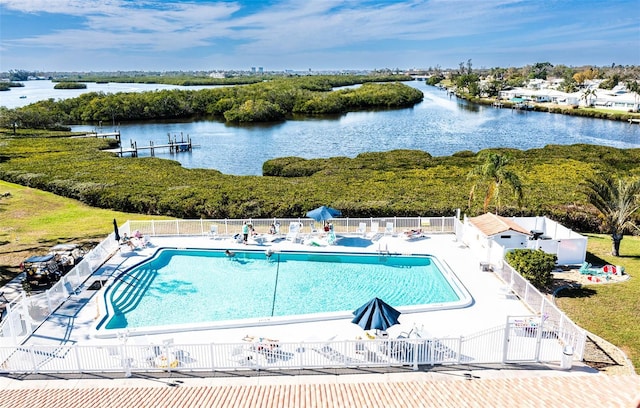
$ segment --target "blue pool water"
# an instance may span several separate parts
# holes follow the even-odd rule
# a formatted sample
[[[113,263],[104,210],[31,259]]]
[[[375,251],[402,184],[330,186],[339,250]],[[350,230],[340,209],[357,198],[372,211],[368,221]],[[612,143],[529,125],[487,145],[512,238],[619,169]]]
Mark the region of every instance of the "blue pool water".
[[[283,316],[352,311],[375,296],[396,307],[447,303],[461,301],[460,290],[439,270],[436,259],[428,256],[396,256],[308,253],[274,253],[269,258],[265,252],[237,252],[235,257],[229,258],[221,251],[203,250],[163,249],[149,260],[121,274],[105,294],[109,313],[104,329],[126,329],[246,319],[257,319]]]

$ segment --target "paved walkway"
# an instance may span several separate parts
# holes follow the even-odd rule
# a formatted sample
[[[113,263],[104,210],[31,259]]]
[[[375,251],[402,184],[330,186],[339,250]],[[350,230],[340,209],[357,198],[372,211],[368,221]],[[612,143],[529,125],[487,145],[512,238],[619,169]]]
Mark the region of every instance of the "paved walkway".
[[[48,379],[14,379],[0,376],[0,407],[52,407],[63,408],[82,407],[135,408],[152,407],[364,407],[538,407],[636,407],[634,400],[640,393],[640,376],[610,376],[593,373],[586,367],[575,367],[570,372],[536,367],[527,367],[513,370],[495,369],[469,370],[464,368],[439,367],[417,372],[340,375],[325,372],[314,375],[291,375],[284,373],[223,374],[207,378],[191,376],[187,373],[161,377],[148,377],[138,376],[126,379],[84,375],[84,378]]]

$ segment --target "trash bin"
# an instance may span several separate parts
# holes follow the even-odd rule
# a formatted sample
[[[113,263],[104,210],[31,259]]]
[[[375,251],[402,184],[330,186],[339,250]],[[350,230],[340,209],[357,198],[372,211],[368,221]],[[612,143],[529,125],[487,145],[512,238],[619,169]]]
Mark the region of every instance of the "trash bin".
[[[565,346],[563,350],[563,353],[561,361],[561,368],[567,370],[571,369],[572,365],[573,355],[573,350],[572,346]]]

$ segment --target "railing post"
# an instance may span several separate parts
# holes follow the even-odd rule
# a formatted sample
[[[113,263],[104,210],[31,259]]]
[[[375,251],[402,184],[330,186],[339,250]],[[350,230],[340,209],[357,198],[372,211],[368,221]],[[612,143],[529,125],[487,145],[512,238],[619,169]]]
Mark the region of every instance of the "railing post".
[[[5,309],[6,314],[5,319],[7,319],[10,335],[16,345],[18,344],[17,338],[17,334],[15,330],[15,328],[13,324],[12,312],[11,303],[6,304],[6,311]]]
[[[216,360],[215,349],[215,345],[216,344],[212,343],[210,345],[211,354],[210,369],[213,371],[215,371],[216,366],[215,362]]]
[[[30,355],[33,367],[33,372],[35,373],[39,372],[38,371],[37,363],[35,355],[34,345],[30,345],[29,348],[29,355]]]
[[[73,353],[76,359],[77,366],[78,368],[78,372],[82,373],[84,371],[82,366],[78,350],[78,345],[76,344],[74,344],[70,347],[72,347]]]
[[[47,302],[48,310],[48,314],[50,314],[52,313],[54,309],[52,304],[51,301],[50,291],[48,289],[46,292],[45,290],[45,295]]]
[[[26,295],[25,292],[21,292],[22,298],[23,298],[21,302],[21,307],[24,312],[23,316],[26,323],[28,327],[27,328],[28,335],[24,337],[27,337],[33,333],[33,325],[34,327],[33,321],[29,312],[29,306],[27,303]]]

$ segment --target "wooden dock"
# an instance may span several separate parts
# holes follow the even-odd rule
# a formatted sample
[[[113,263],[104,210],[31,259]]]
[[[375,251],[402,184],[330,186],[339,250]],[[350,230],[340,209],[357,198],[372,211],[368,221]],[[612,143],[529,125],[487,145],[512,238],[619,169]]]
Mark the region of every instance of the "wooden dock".
[[[180,142],[175,135],[172,141],[171,136],[169,133],[168,138],[168,142],[165,144],[155,144],[151,140],[147,146],[138,146],[137,142],[131,141],[130,143],[130,147],[123,147],[121,143],[119,148],[107,149],[104,151],[114,153],[121,157],[128,155],[132,157],[138,157],[140,151],[148,150],[153,158],[157,149],[169,149],[170,153],[188,152],[192,150],[194,146],[188,134],[186,139],[181,135]]]
[[[112,132],[108,132],[104,133],[92,132],[87,133],[84,135],[72,136],[72,138],[114,138],[118,141],[120,141],[120,131],[116,131]]]

